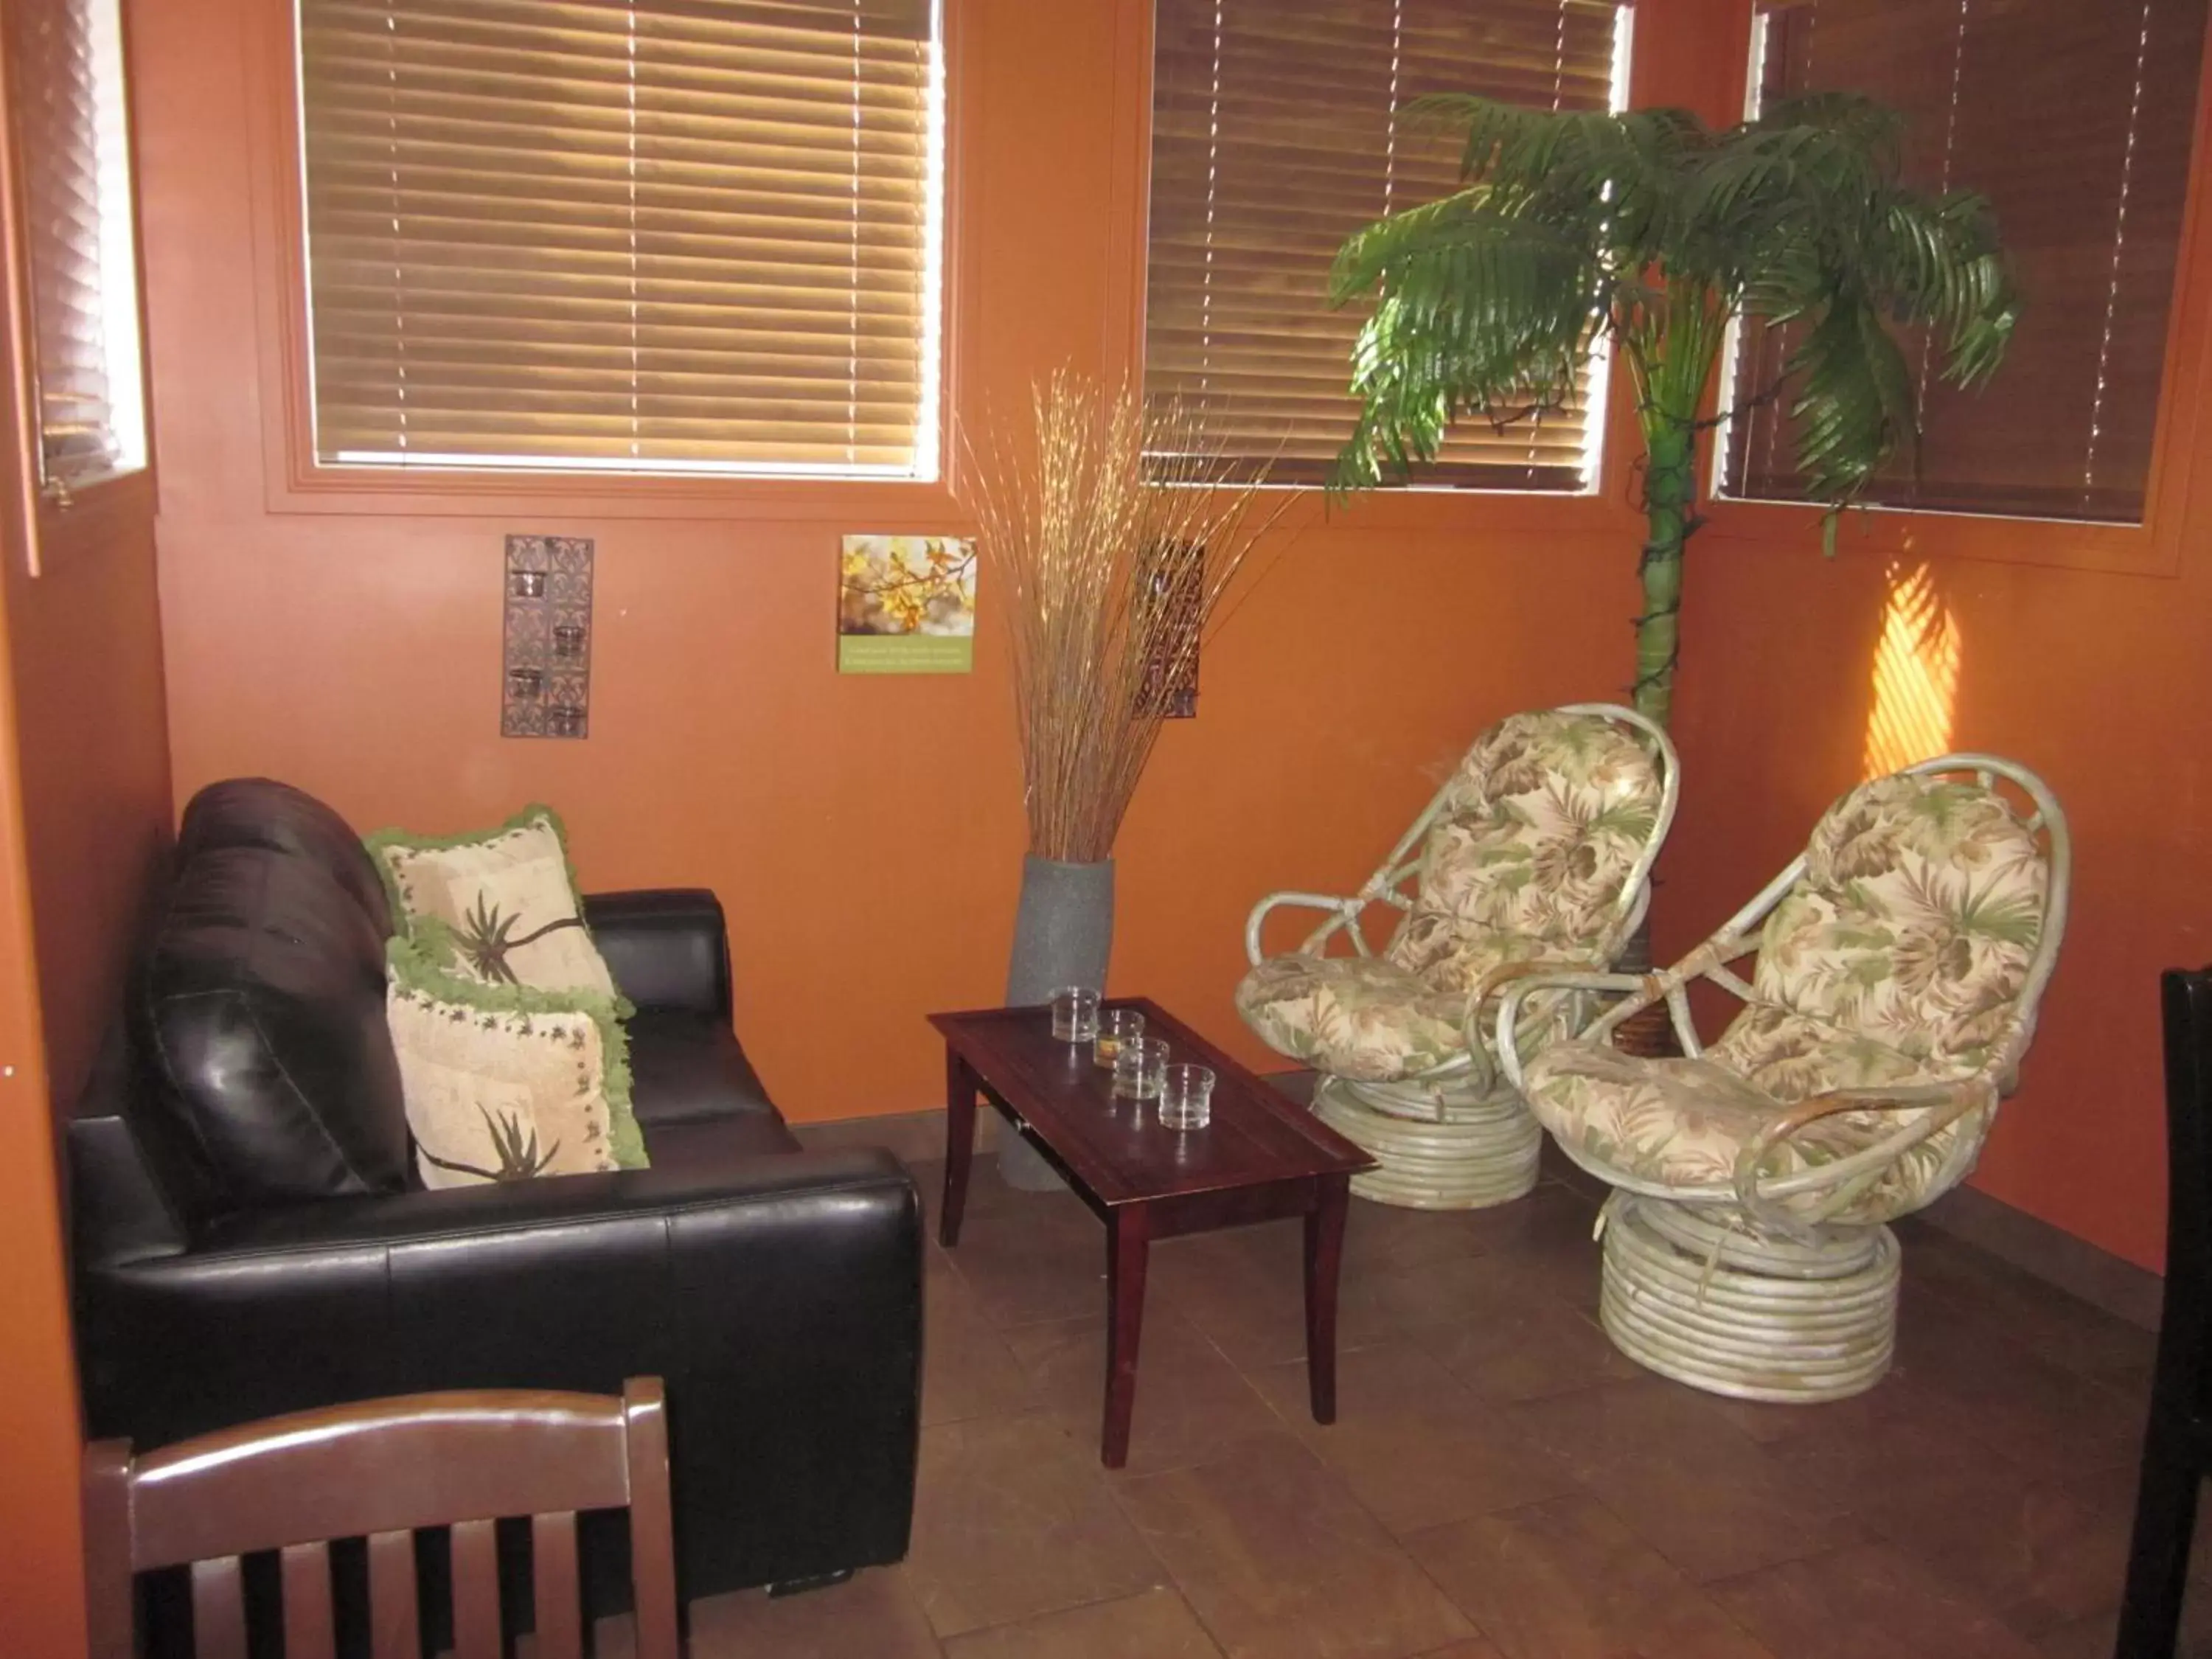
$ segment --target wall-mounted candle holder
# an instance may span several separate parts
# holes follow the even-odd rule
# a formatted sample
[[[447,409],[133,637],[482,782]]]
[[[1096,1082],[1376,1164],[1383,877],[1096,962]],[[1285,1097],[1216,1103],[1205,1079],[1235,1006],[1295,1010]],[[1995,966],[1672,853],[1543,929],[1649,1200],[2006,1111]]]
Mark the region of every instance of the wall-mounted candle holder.
[[[510,535],[507,538],[504,566],[503,690],[501,729],[502,736],[580,738],[588,736],[589,668],[594,545],[591,538],[538,535]]]

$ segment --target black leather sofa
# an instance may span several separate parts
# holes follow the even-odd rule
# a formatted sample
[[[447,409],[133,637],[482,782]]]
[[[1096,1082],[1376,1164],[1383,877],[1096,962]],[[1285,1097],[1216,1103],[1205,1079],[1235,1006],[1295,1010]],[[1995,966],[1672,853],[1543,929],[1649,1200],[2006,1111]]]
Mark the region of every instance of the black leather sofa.
[[[907,1548],[915,1467],[921,1322],[920,1207],[909,1178],[888,1152],[802,1151],[770,1103],[732,1030],[729,963],[720,905],[707,891],[620,892],[586,899],[587,923],[636,1013],[630,1024],[635,1102],[653,1168],[430,1192],[418,1188],[383,1013],[386,898],[357,836],[336,814],[299,791],[261,779],[211,785],[186,808],[168,890],[131,990],[124,1027],[67,1130],[76,1334],[88,1433],[152,1445],[271,1413],[389,1394],[453,1388],[533,1386],[615,1392],[627,1376],[659,1375],[668,1393],[681,1589],[687,1598],[897,1560]],[[619,1532],[602,1531],[586,1577],[612,1588],[625,1582]]]

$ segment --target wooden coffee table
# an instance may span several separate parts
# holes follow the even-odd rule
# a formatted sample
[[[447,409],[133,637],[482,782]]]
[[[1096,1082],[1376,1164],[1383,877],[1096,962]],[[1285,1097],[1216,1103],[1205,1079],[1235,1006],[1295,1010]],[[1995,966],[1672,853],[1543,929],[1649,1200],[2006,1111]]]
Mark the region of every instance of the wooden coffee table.
[[[1146,998],[1109,1000],[1106,1007],[1135,1007],[1146,1016],[1146,1035],[1167,1041],[1170,1062],[1205,1063],[1217,1073],[1208,1127],[1184,1133],[1160,1126],[1155,1103],[1113,1098],[1109,1072],[1092,1064],[1089,1045],[1073,1046],[1052,1037],[1048,1010],[1042,1006],[932,1014],[930,1022],[946,1040],[948,1125],[940,1240],[948,1249],[957,1243],[971,1166],[977,1095],[986,1097],[1106,1224],[1109,1322],[1102,1461],[1109,1468],[1125,1465],[1131,1424],[1149,1244],[1153,1239],[1297,1215],[1304,1217],[1304,1290],[1310,1406],[1316,1421],[1328,1425],[1335,1418],[1335,1316],[1349,1176],[1374,1166],[1367,1155]]]

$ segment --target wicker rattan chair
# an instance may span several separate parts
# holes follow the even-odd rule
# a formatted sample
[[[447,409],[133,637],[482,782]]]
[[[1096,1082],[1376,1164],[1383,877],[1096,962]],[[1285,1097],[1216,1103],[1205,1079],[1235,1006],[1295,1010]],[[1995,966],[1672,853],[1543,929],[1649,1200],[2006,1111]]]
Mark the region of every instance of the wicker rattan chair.
[[[1899,1249],[1887,1221],[1924,1206],[1966,1177],[2030,1042],[2067,917],[2070,852],[2063,814],[2044,783],[2021,766],[1983,755],[1936,758],[1851,790],[1826,811],[1801,857],[1680,964],[1650,976],[1578,975],[1530,979],[1510,988],[1498,1014],[1503,1068],[1570,1158],[1616,1188],[1603,1216],[1602,1322],[1619,1348],[1652,1370],[1715,1393],[1784,1402],[1838,1399],[1869,1389],[1887,1371],[1893,1347]],[[1575,1038],[1526,1055],[1516,1046],[1514,1022],[1523,997],[1568,988],[1630,994]],[[1609,1036],[1635,1010],[1664,1001],[1686,1058],[1635,1059],[1612,1048]],[[1744,1009],[1710,1048],[1699,1043],[1686,988],[1702,978],[1742,999]],[[1755,950],[1759,962],[1748,983],[1727,966]]]
[[[1249,970],[1236,994],[1240,1013],[1264,1042],[1323,1073],[1314,1100],[1316,1114],[1376,1158],[1378,1168],[1352,1181],[1355,1194],[1386,1203],[1423,1208],[1471,1208],[1518,1198],[1534,1184],[1541,1133],[1496,1067],[1487,1045],[1498,985],[1532,967],[1601,969],[1613,963],[1648,904],[1650,871],[1674,816],[1678,788],[1676,757],[1663,732],[1629,709],[1610,705],[1573,705],[1510,716],[1482,736],[1364,885],[1350,896],[1283,891],[1261,901],[1246,925]],[[1267,916],[1283,905],[1318,908],[1328,917],[1294,952],[1267,957],[1260,941]],[[1379,956],[1362,932],[1363,917],[1377,904],[1402,914]],[[1557,1026],[1557,1006],[1540,1011],[1547,1029]]]

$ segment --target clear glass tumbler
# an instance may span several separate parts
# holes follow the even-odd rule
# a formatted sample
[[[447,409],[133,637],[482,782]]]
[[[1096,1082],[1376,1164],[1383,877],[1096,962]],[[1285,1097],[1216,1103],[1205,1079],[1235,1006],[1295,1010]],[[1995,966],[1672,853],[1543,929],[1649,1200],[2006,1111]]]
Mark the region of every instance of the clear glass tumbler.
[[[1088,988],[1071,987],[1056,990],[1051,1000],[1052,1035],[1057,1039],[1073,1044],[1092,1043],[1098,1033],[1100,992]]]
[[[1203,1065],[1179,1064],[1164,1067],[1160,1086],[1158,1115],[1162,1126],[1176,1130],[1203,1129],[1210,1121],[1212,1093],[1216,1079],[1214,1072]]]
[[[1093,1045],[1093,1062],[1103,1067],[1113,1067],[1121,1042],[1142,1036],[1146,1021],[1142,1013],[1130,1009],[1103,1010],[1099,1015]]]
[[[1120,1042],[1114,1064],[1112,1094],[1141,1102],[1159,1097],[1169,1048],[1162,1040],[1126,1036]]]

